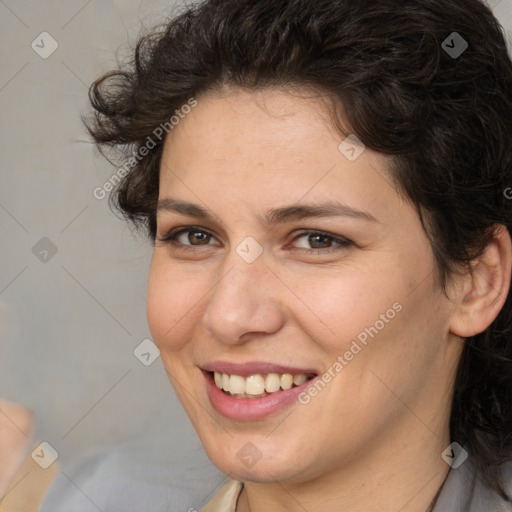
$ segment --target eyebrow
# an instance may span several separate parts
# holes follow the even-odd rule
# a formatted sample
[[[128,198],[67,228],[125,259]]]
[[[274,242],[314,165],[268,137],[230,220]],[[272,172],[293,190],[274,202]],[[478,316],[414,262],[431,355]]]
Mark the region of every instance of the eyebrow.
[[[260,222],[265,225],[272,226],[290,221],[295,221],[310,218],[337,217],[347,217],[365,221],[380,223],[373,215],[368,212],[356,209],[344,204],[336,202],[329,202],[321,204],[300,204],[270,209],[264,215],[259,217]],[[208,210],[196,204],[171,198],[163,198],[158,201],[157,206],[157,211],[168,211],[213,222],[217,219]]]

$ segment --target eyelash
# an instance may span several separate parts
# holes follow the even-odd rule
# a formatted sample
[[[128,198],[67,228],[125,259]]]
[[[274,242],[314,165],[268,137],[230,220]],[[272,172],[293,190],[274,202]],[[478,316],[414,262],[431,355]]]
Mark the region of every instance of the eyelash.
[[[330,247],[323,249],[317,249],[313,248],[309,249],[305,248],[294,248],[300,251],[305,251],[309,253],[324,254],[335,252],[348,247],[354,245],[351,241],[345,238],[335,236],[327,232],[316,230],[304,230],[296,235],[291,242],[293,242],[306,236],[318,235],[330,240],[338,245],[334,247]],[[157,238],[158,242],[167,243],[179,250],[190,251],[194,251],[198,248],[203,247],[208,247],[210,244],[196,246],[184,244],[175,241],[181,234],[194,232],[206,234],[214,238],[214,235],[201,227],[189,226],[188,227],[171,230],[167,235]]]

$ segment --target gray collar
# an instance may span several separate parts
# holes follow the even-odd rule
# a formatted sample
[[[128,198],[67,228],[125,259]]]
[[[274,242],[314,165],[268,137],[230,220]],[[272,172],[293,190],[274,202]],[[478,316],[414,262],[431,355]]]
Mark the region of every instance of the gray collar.
[[[482,482],[475,473],[474,469],[470,462],[471,456],[467,461],[456,469],[451,469],[444,484],[435,506],[433,512],[512,512],[512,503],[508,503],[486,486]],[[503,466],[504,470],[505,490],[512,496],[512,463],[508,463]]]

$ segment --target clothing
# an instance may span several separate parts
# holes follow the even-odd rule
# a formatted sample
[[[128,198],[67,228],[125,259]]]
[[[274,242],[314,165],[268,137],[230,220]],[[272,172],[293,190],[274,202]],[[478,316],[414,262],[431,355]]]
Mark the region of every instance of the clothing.
[[[512,503],[507,503],[495,493],[487,488],[475,475],[469,462],[462,464],[458,469],[451,469],[444,484],[435,506],[432,512],[512,512]],[[228,479],[216,494],[200,512],[235,512],[238,498],[243,488],[243,483]],[[506,464],[504,468],[504,475],[507,493],[512,496],[512,464]]]
[[[234,480],[228,479],[215,495],[201,511],[202,512],[235,512],[238,499],[243,487],[242,483]]]

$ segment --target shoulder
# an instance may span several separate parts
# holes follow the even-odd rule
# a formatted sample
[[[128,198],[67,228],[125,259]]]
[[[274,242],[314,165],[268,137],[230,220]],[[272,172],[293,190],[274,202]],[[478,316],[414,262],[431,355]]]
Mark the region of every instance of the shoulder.
[[[101,447],[94,453],[86,455],[78,454],[62,462],[62,468],[41,506],[40,512],[87,512],[98,509],[90,505],[91,501],[104,512],[117,512],[122,509],[132,512],[167,512],[171,510],[199,510],[200,506],[225,477],[216,470],[201,451],[189,451],[171,450],[168,446],[170,442],[159,436],[153,439],[129,440],[123,443]]]
[[[507,500],[486,485],[471,463],[471,453],[466,462],[459,467],[451,469],[448,475],[433,512],[512,512],[512,459],[501,466],[504,490],[511,499]]]
[[[511,460],[507,461],[502,467],[503,481],[505,487],[505,491],[511,498],[512,500],[512,453],[511,455]]]

